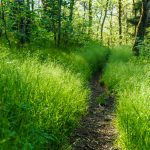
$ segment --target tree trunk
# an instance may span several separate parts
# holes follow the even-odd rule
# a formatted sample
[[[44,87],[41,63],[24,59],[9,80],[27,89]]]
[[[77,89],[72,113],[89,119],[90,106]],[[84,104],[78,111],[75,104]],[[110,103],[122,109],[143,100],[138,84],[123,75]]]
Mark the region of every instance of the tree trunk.
[[[4,26],[4,31],[6,39],[10,48],[11,48],[11,44],[7,34],[7,26],[5,18],[5,11],[3,6],[4,6],[3,0],[1,0],[1,4],[2,12],[2,19]]]
[[[119,42],[121,46],[122,42],[122,0],[120,0],[118,1],[119,7],[119,14],[118,18],[119,26]]]
[[[57,46],[59,47],[60,46],[61,38],[61,12],[62,0],[58,0],[58,14],[59,12],[58,17],[58,33]]]
[[[133,6],[134,10],[135,9],[133,14],[134,16],[135,19],[137,17],[137,13],[135,8],[134,8],[135,6],[135,0],[133,0]],[[136,35],[137,25],[135,23],[134,31],[134,35]]]
[[[73,24],[72,26],[73,17],[74,5],[75,1],[74,0],[70,0],[70,5],[69,12],[70,10],[69,19],[69,34],[67,32],[68,28],[66,28],[65,32],[67,33],[65,34],[67,37],[64,38],[65,42],[65,45],[67,45],[68,40],[68,36],[71,36],[69,37],[71,38],[73,31]]]
[[[69,17],[70,23],[72,23],[73,17],[74,4],[74,0],[70,0],[70,13]]]
[[[107,15],[108,8],[109,4],[109,0],[107,0],[106,3],[106,5],[103,19],[101,26],[101,40],[103,43],[103,31],[105,22]]]
[[[86,2],[83,2],[84,16],[83,14],[84,18],[83,16],[84,22],[86,19]]]
[[[125,32],[124,34],[125,36],[125,40],[126,44],[128,44],[129,38],[129,27],[128,14],[128,6],[127,6],[124,8],[125,10],[124,14],[125,12],[124,17],[124,19],[126,24],[125,25],[125,30],[124,28]]]
[[[92,0],[89,0],[89,29],[88,34],[91,35],[92,31],[92,19],[93,21],[92,12]]]
[[[108,45],[112,46],[113,40],[112,42],[113,37],[112,39],[113,35],[113,5],[111,11],[110,25],[110,38],[109,36],[110,41],[109,39],[110,44]]]
[[[147,28],[149,21],[148,23],[149,19],[148,21],[148,15],[150,8],[148,7],[150,3],[150,0],[143,0],[142,3],[142,12],[141,16],[137,29],[136,38],[135,36],[135,41],[132,51],[133,49],[133,52],[135,56],[139,56],[140,54],[140,44],[141,46],[144,40],[146,30],[146,26]]]
[[[26,17],[26,21],[25,25],[26,23],[25,32],[25,40],[29,42],[30,42],[31,26],[31,16],[32,18],[31,14],[30,5],[30,0],[27,0],[27,10]],[[32,2],[31,1],[31,3],[32,3]]]
[[[84,0],[83,5],[83,18],[82,22],[83,22],[82,30],[81,31],[83,35],[86,31],[87,34],[86,26],[85,23],[86,25],[86,2]]]
[[[32,12],[34,12],[34,0],[32,0],[31,9],[32,7]]]
[[[15,0],[16,6],[18,6],[14,8],[18,11],[16,11],[17,15],[19,18],[18,22],[17,23],[17,28],[19,35],[20,33],[18,40],[19,38],[19,44],[18,42],[19,46],[22,46],[26,41],[26,30],[25,32],[26,26],[26,19],[25,21],[26,17],[25,19],[26,16],[24,16],[21,14],[25,11],[24,0]]]
[[[98,21],[97,32],[97,36],[96,36],[98,40],[99,36],[100,26],[102,17],[103,13],[102,15],[103,11],[101,9],[100,16]]]

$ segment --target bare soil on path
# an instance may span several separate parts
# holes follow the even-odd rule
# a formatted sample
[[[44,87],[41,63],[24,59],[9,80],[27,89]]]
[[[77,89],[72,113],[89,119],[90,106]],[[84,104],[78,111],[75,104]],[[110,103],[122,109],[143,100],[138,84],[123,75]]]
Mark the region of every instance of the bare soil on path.
[[[75,128],[74,134],[71,138],[72,148],[74,150],[114,150],[114,144],[116,137],[116,132],[113,123],[115,115],[114,114],[114,99],[113,97],[108,95],[106,99],[106,103],[102,106],[101,105],[97,103],[97,98],[105,93],[107,93],[107,88],[101,83],[100,85],[99,78],[101,73],[98,73],[93,76],[91,80],[90,85],[92,92],[90,104],[88,113],[82,120],[80,125],[76,130]]]

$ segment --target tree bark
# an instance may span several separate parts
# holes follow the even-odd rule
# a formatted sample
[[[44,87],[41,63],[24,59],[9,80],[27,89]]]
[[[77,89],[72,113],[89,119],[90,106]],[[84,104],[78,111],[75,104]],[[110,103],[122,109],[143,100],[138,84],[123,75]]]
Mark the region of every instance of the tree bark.
[[[30,0],[27,0],[27,12],[26,12],[26,23],[25,23],[25,41],[30,42],[30,35],[31,35],[31,18],[32,16],[31,16],[31,12],[32,10],[30,10]],[[32,4],[32,2],[31,3]],[[32,9],[32,8],[31,9]]]
[[[6,39],[10,48],[11,48],[11,44],[7,34],[7,24],[5,18],[5,13],[4,9],[3,5],[4,7],[3,0],[1,0],[1,4],[2,12],[2,19],[4,26],[4,31]]]
[[[74,0],[70,0],[70,5],[69,12],[70,10],[69,19],[69,35],[67,32],[68,29],[66,28],[65,32],[66,30],[66,35],[69,36],[71,37],[69,38],[71,38],[73,31],[73,24],[72,26],[73,17],[74,5],[75,1]],[[66,45],[68,41],[68,38],[65,38],[66,43],[65,41]]]
[[[101,40],[103,43],[103,31],[105,22],[107,15],[108,8],[109,4],[109,0],[107,0],[106,3],[106,5],[103,19],[101,26]]]
[[[135,8],[134,8],[135,6],[135,0],[133,0],[133,6],[134,10],[135,9],[133,14],[135,18],[137,17],[137,13]],[[135,23],[134,31],[134,35],[136,35],[137,25]]]
[[[143,0],[142,3],[142,12],[141,16],[137,29],[136,37],[135,38],[135,42],[133,46],[133,49],[132,49],[135,56],[139,56],[140,54],[140,48],[144,40],[146,29],[148,27],[149,19],[148,21],[149,15],[148,15],[150,8],[149,9],[150,0]]]
[[[74,0],[70,0],[70,13],[69,17],[70,23],[72,23],[73,17],[74,4]]]
[[[62,18],[61,13],[62,0],[58,0],[58,14],[59,12],[58,17],[58,33],[57,46],[59,47],[60,46],[61,38],[61,16]]]
[[[88,34],[91,35],[92,31],[92,23],[93,19],[92,14],[92,0],[89,0],[89,29]]]
[[[119,14],[118,18],[119,26],[119,42],[121,46],[122,42],[122,0],[120,0],[118,1],[119,7]]]
[[[111,11],[110,25],[110,34],[109,41],[109,45],[112,46],[113,40],[112,42],[113,37],[112,39],[113,35],[113,5]]]
[[[32,10],[33,13],[34,11],[34,0],[32,0],[31,6]]]
[[[103,13],[102,15],[103,11],[101,9],[100,16],[98,19],[100,20],[98,20],[97,33],[97,37],[96,35],[97,39],[99,38],[100,26],[102,17]]]

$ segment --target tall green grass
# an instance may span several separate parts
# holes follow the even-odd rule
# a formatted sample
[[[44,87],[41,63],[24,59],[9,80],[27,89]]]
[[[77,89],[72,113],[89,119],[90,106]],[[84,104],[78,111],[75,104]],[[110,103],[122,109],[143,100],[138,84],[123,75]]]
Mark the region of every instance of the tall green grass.
[[[90,77],[92,72],[97,70],[97,64],[100,64],[105,61],[108,50],[96,43],[74,52],[64,52],[58,51],[45,52],[40,51],[32,53],[14,54],[6,50],[1,49],[0,54],[0,126],[0,149],[23,149],[27,150],[32,149],[66,149],[68,138],[82,116],[85,114],[88,107],[88,101],[90,94],[90,89],[86,86]]]
[[[118,48],[112,50],[109,61],[104,73],[103,80],[105,81],[106,85],[116,93],[117,102],[116,107],[117,108],[116,115],[116,127],[119,133],[118,140],[118,144],[122,149],[133,150],[150,150],[150,61],[142,58],[134,58],[131,54],[130,48],[126,47],[122,47]]]

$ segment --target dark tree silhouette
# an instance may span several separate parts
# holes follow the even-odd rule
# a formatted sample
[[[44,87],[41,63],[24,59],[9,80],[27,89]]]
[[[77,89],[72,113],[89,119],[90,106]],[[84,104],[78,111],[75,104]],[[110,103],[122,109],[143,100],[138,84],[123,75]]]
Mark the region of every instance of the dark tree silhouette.
[[[142,4],[141,11],[142,12],[141,15],[140,19],[138,24],[137,31],[135,39],[135,42],[133,48],[134,55],[139,56],[140,54],[140,45],[142,45],[142,43],[143,43],[146,31],[146,29],[149,25],[150,21],[150,0],[142,0]]]

